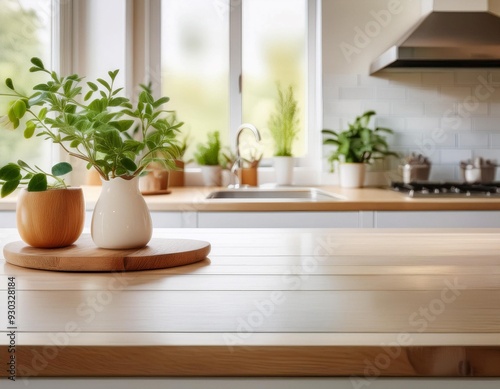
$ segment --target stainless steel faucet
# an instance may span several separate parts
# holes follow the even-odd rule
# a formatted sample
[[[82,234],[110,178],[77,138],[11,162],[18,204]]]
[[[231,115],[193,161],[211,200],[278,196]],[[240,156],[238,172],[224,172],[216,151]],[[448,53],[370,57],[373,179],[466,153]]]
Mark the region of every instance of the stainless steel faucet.
[[[240,125],[237,130],[236,143],[236,160],[231,169],[231,172],[235,175],[236,179],[235,184],[230,187],[238,188],[241,186],[239,180],[238,172],[242,167],[241,163],[240,144],[240,137],[243,130],[248,129],[252,131],[258,143],[261,139],[261,135],[257,128],[253,125],[248,123],[243,123],[245,124]]]

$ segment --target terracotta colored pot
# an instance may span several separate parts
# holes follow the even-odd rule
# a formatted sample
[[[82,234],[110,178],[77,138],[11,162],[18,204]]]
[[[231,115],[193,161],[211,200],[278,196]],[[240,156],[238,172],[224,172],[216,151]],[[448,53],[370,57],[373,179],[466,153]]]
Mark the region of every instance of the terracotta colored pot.
[[[18,197],[16,211],[17,223],[17,227],[22,240],[33,247],[44,248],[53,248],[69,246],[75,242],[81,234],[84,226],[85,214],[85,204],[82,188],[68,188],[66,189],[51,189],[41,192],[29,192],[25,189],[21,190]]]
[[[258,178],[257,167],[253,167],[251,168],[242,168],[241,171],[241,184],[244,185],[254,186],[258,186]]]
[[[170,177],[169,186],[172,187],[182,187],[185,185],[184,170],[185,165],[183,161],[177,160],[176,159],[175,163],[178,170],[171,170],[170,173]]]

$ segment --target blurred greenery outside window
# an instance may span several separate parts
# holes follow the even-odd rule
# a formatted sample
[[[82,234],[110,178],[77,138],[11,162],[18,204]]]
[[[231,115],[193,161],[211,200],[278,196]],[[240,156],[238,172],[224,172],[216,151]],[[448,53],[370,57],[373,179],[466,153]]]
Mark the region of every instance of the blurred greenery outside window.
[[[162,94],[170,97],[169,109],[175,110],[179,120],[185,123],[183,132],[190,135],[192,142],[187,159],[191,157],[196,148],[196,144],[205,141],[207,132],[219,130],[224,145],[235,149],[234,141],[237,125],[231,123],[231,115],[239,115],[240,123],[252,123],[260,130],[262,137],[260,148],[266,159],[273,156],[273,146],[268,127],[268,120],[275,107],[277,83],[284,89],[292,84],[300,111],[301,133],[294,144],[293,153],[295,157],[305,157],[307,153],[307,40],[308,0],[239,0],[231,2],[227,0],[161,0],[161,40]],[[230,77],[241,74],[241,89],[235,97],[230,91]],[[243,149],[255,146],[252,133],[248,132],[243,138]],[[236,20],[240,33],[235,35],[231,25]],[[236,46],[239,54],[235,57],[233,51]]]
[[[53,10],[52,0],[0,0],[0,93],[6,93],[10,91],[3,82],[8,76],[16,80],[16,89],[28,92],[33,84],[43,79],[43,73],[29,73],[30,59],[34,56],[40,57],[47,66],[51,66],[52,52],[52,32]],[[34,138],[27,141],[23,138],[23,124],[16,130],[5,129],[0,120],[0,165],[20,159],[46,168],[50,165],[52,148],[50,144],[39,138]],[[8,97],[0,97],[0,116],[5,115],[7,111]]]

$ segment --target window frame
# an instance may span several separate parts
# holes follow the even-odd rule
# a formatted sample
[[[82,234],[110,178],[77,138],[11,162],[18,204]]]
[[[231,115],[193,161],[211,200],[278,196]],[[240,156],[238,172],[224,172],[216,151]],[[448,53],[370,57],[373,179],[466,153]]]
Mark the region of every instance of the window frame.
[[[306,50],[307,62],[307,103],[305,128],[307,136],[307,155],[303,157],[295,157],[295,168],[304,172],[302,181],[312,184],[319,184],[322,161],[318,156],[321,155],[322,101],[321,36],[321,0],[307,0],[307,46]],[[161,0],[127,0],[128,18],[127,25],[131,26],[133,31],[128,42],[130,63],[127,88],[131,88],[135,85],[145,82],[148,77],[156,84],[160,86],[161,67]],[[217,0],[218,2],[227,1],[227,8],[230,15],[229,28],[230,37],[229,70],[229,105],[230,109],[229,128],[230,145],[233,150],[236,144],[236,130],[242,123],[242,95],[240,90],[242,69],[242,0]],[[271,157],[262,161],[261,166],[272,166]],[[133,58],[145,58],[140,61],[134,61]]]

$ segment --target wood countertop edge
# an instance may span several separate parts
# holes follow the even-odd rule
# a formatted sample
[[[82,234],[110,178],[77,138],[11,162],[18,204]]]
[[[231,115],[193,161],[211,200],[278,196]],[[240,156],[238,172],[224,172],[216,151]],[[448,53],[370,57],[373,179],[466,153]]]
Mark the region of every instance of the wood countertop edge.
[[[147,376],[178,377],[349,377],[360,379],[367,379],[375,377],[500,377],[500,346],[356,346],[196,346],[63,346],[16,346],[16,377],[143,377]],[[1,353],[0,363],[7,364],[8,353]],[[0,377],[8,377],[8,370],[2,369]]]
[[[226,188],[193,187],[173,188],[172,193],[167,195],[144,196],[150,210],[160,212],[236,212],[259,211],[266,212],[303,211],[308,212],[344,211],[461,211],[500,210],[500,198],[409,198],[404,195],[382,188],[345,189],[327,186],[318,188],[326,192],[336,194],[342,198],[338,200],[311,202],[281,202],[277,201],[257,202],[238,200],[206,200],[206,195],[215,190],[222,190]],[[99,194],[100,187],[83,186],[87,210],[92,211]],[[0,199],[0,211],[15,211],[16,203],[16,196]]]

